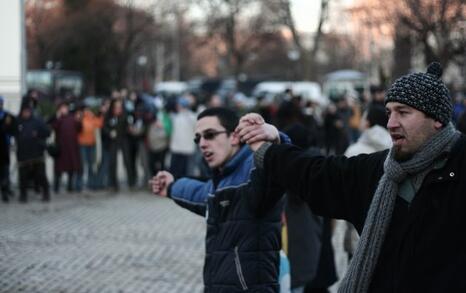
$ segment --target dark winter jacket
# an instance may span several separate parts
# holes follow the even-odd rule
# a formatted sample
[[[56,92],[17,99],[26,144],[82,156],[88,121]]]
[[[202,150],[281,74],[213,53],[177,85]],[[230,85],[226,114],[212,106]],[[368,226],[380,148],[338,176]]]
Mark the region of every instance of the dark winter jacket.
[[[106,116],[103,123],[102,134],[103,147],[107,148],[112,144],[120,144],[124,143],[127,139],[128,128],[128,124],[131,120],[130,116],[125,115],[127,114],[123,114],[119,116]]]
[[[217,172],[211,180],[204,182],[185,178],[178,180],[170,186],[169,195],[178,204],[200,215],[207,217],[206,252],[204,274],[205,292],[213,292],[217,293],[228,292],[279,292],[278,274],[279,270],[279,251],[281,247],[281,213],[283,209],[282,190],[264,190],[260,173],[253,169],[253,157],[249,147],[243,146],[227,164],[221,174]],[[271,197],[269,202],[260,199],[266,196]]]
[[[318,269],[319,257],[321,253],[322,242],[323,218],[313,214],[308,205],[300,199],[293,196],[287,195],[286,207],[285,210],[288,235],[288,251],[287,255],[290,263],[291,283],[291,288],[301,287],[312,281],[316,275]]]
[[[4,111],[0,111],[0,167],[8,166],[10,162],[10,138],[13,134],[16,127],[16,119],[13,115],[8,112]]]
[[[47,125],[41,119],[34,116],[29,117],[31,118],[25,119],[18,117],[16,127],[14,134],[17,146],[17,158],[18,162],[23,162],[31,160],[40,159],[44,157],[44,151],[46,147],[46,138],[50,135],[50,131]]]
[[[426,176],[421,187],[410,205],[402,197],[397,198],[390,226],[381,251],[370,287],[370,292],[466,292],[466,235],[463,230],[466,225],[466,139],[463,135],[449,154],[445,165],[439,169],[434,169]],[[269,184],[276,184],[299,196],[307,202],[315,213],[328,217],[344,219],[354,224],[359,233],[361,233],[369,206],[379,180],[383,173],[383,163],[387,155],[387,151],[347,158],[343,157],[312,157],[291,146],[285,145],[272,145],[265,153],[263,165]]]

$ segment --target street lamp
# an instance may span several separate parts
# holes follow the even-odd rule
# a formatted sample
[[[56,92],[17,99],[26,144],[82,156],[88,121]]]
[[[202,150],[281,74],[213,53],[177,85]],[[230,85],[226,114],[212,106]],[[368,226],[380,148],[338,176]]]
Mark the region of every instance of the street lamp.
[[[291,75],[293,79],[296,79],[298,74],[297,75],[297,70],[298,62],[297,62],[300,58],[300,53],[298,49],[294,48],[293,48],[289,50],[287,54],[288,59],[292,62],[292,66]]]
[[[148,59],[147,56],[143,55],[142,55],[137,58],[137,63],[141,68],[142,72],[142,76],[141,87],[145,92],[148,89],[146,77],[146,64],[148,63]]]

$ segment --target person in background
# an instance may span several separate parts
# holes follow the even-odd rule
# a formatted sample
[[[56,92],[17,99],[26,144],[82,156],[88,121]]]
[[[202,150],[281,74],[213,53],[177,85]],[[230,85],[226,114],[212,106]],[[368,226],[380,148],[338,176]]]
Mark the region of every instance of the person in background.
[[[160,171],[165,170],[165,160],[168,149],[170,138],[170,122],[168,116],[164,116],[163,112],[160,111],[156,114],[150,114],[151,117],[148,119],[149,123],[148,129],[146,135],[146,141],[148,152],[149,161],[149,165],[150,171],[152,176],[154,176]]]
[[[87,187],[92,190],[97,188],[95,167],[96,161],[96,133],[98,129],[102,128],[103,124],[103,115],[95,115],[88,105],[83,105],[79,112],[79,116],[82,126],[81,131],[78,136],[82,167],[77,178],[77,192],[81,191],[83,187],[83,176],[86,169]]]
[[[96,145],[101,148],[97,150],[97,153],[100,153],[100,159],[98,163],[98,167],[96,185],[96,189],[103,189],[109,186],[109,177],[110,155],[110,145],[111,141],[109,137],[104,133],[102,129],[109,111],[111,103],[111,99],[107,98],[103,100],[101,105],[99,109],[100,116],[104,117],[103,118],[103,122],[102,127],[100,133],[100,144]],[[116,95],[119,91],[115,91],[112,95]]]
[[[287,232],[287,250],[286,252],[290,263],[291,281],[291,293],[303,293],[306,286],[315,278],[317,274],[322,245],[323,219],[312,212],[307,204],[302,200],[292,195],[286,194],[285,213]],[[320,155],[320,150],[313,145],[313,140],[309,139],[311,131],[299,123],[294,123],[289,125],[282,131],[289,136],[293,144],[307,151],[311,154]]]
[[[369,104],[373,105],[377,105],[381,107],[384,107],[385,92],[385,88],[381,85],[374,85],[370,87],[371,98]]]
[[[68,177],[67,186],[67,191],[71,192],[77,189],[76,183],[77,177],[81,170],[81,161],[78,138],[78,135],[81,130],[81,123],[78,116],[70,112],[67,102],[60,102],[57,107],[56,116],[49,122],[51,125],[55,133],[55,138],[58,149],[58,154],[54,162],[54,192],[58,193],[60,189],[62,174],[66,173]]]
[[[14,128],[16,124],[16,118],[10,113],[4,109],[4,98],[0,95],[0,189],[2,197],[2,202],[8,202],[10,198],[13,194],[10,187],[10,139],[13,134]]]
[[[180,97],[177,102],[177,112],[172,115],[172,132],[170,144],[171,159],[170,166],[170,172],[177,178],[189,175],[188,174],[188,165],[192,156],[194,155],[196,146],[193,141],[194,137],[194,131],[196,123],[196,117],[190,108],[189,100],[184,97]]]
[[[120,188],[117,175],[118,169],[118,152],[121,150],[123,158],[123,162],[126,169],[128,184],[134,181],[134,173],[131,172],[128,149],[127,138],[128,123],[122,100],[120,99],[111,100],[110,108],[104,120],[102,131],[103,141],[104,139],[103,147],[106,147],[109,154],[109,178],[108,182],[109,186],[114,192],[118,192]]]
[[[46,146],[46,139],[50,134],[50,130],[43,120],[33,114],[33,109],[29,103],[25,102],[21,106],[19,115],[13,132],[17,146],[16,151],[18,165],[19,183],[20,192],[19,199],[19,203],[26,203],[28,200],[27,190],[31,179],[40,187],[42,194],[42,201],[46,202],[50,201],[49,183],[46,176],[45,159],[44,153]]]
[[[457,126],[458,130],[464,134],[466,134],[466,111],[461,114],[461,115],[458,119]]]
[[[131,91],[128,98],[125,102],[125,111],[127,119],[127,129],[126,140],[128,156],[128,173],[133,174],[128,179],[128,186],[131,188],[135,188],[137,184],[139,175],[138,174],[138,160],[142,155],[140,146],[142,142],[145,133],[144,110],[144,103],[142,99],[135,91]]]

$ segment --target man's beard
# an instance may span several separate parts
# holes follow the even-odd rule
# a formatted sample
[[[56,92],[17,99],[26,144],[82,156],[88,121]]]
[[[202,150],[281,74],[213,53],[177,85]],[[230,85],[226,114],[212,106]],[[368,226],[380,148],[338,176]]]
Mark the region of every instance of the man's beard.
[[[404,152],[401,150],[401,146],[393,146],[394,155],[394,159],[399,162],[403,162],[408,160],[412,158],[413,154],[411,153]]]

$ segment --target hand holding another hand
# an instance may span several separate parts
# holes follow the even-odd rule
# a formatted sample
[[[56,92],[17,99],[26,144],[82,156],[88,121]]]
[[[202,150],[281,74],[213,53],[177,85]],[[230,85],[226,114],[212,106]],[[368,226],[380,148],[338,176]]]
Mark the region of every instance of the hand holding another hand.
[[[249,113],[241,118],[238,126],[235,131],[240,138],[241,142],[246,142],[250,146],[253,151],[256,151],[265,141],[276,142],[280,141],[278,130],[273,125],[266,123],[262,117],[258,114],[254,113]]]

